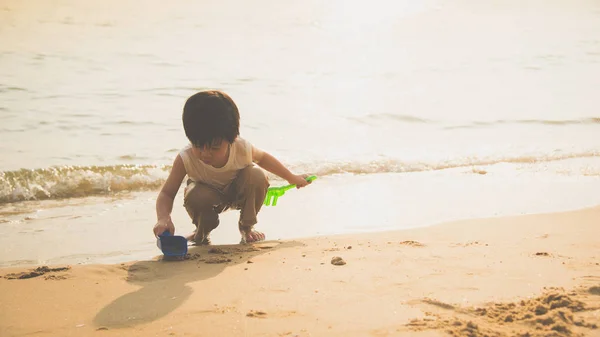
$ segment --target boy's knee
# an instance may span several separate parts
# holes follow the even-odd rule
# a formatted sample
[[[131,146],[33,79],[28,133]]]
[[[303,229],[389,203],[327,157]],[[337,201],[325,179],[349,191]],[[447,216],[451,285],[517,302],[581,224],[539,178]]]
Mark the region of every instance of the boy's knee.
[[[219,216],[215,208],[215,203],[218,203],[218,196],[215,191],[211,191],[210,189],[198,184],[189,185],[190,190],[187,191],[184,197],[184,205],[186,210],[192,221],[199,229],[203,229],[207,233],[218,226],[219,222]]]
[[[215,205],[219,204],[220,198],[217,192],[210,189],[206,187],[196,183],[192,183],[188,188],[184,196],[184,204],[186,208],[192,208],[196,210],[200,210],[204,211],[213,209]]]
[[[193,183],[188,186],[189,190],[186,191],[184,198],[184,206],[193,223],[198,226],[212,229],[218,226],[219,220],[219,216],[218,214],[222,203],[221,196],[215,191],[206,186]]]
[[[242,183],[247,186],[252,187],[259,189],[265,189],[269,187],[268,179],[264,171],[257,167],[253,166],[249,166],[241,171],[240,176]]]

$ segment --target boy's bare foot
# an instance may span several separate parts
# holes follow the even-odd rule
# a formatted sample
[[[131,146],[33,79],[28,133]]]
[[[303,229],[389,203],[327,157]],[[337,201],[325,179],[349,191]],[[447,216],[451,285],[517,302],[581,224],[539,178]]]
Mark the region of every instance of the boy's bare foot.
[[[242,234],[242,238],[241,243],[251,243],[263,241],[265,240],[265,234],[254,230],[249,230],[251,231],[243,231]]]
[[[210,245],[211,243],[210,239],[207,235],[201,242],[197,242],[195,238],[196,236],[196,232],[194,232],[187,236],[186,235],[186,240],[194,244],[195,245]]]

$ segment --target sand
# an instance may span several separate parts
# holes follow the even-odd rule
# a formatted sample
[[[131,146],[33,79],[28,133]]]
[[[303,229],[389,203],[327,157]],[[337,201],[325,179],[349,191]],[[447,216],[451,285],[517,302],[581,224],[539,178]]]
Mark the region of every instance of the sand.
[[[112,265],[87,265],[0,269],[0,336],[430,336],[600,336],[600,245],[599,234],[600,207],[569,212],[461,221],[412,230],[334,236],[282,241],[269,241],[253,245],[236,245],[190,248],[188,257],[182,261],[149,260]]]

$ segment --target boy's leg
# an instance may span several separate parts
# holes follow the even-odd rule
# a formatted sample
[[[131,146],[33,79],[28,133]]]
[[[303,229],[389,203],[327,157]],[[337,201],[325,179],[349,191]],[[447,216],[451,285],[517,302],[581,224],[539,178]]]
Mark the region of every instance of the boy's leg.
[[[254,225],[257,223],[257,215],[263,205],[269,185],[266,175],[260,168],[254,166],[250,166],[241,170],[232,185],[232,192],[233,207],[240,210],[239,229],[242,236],[242,242],[251,242],[264,240],[264,234],[253,230]]]
[[[190,239],[199,245],[210,244],[209,233],[219,225],[219,214],[224,210],[226,201],[224,195],[217,190],[207,185],[200,183],[188,182],[184,196],[184,206],[188,214],[197,228],[194,234]]]

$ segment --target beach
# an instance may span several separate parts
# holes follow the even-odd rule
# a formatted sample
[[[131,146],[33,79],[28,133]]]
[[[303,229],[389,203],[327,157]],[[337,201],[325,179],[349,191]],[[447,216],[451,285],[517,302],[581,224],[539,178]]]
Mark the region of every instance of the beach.
[[[158,252],[151,229],[156,220],[154,202],[177,154],[188,144],[180,117],[185,99],[203,89],[220,89],[230,94],[240,110],[240,136],[279,159],[296,174],[315,174],[319,179],[307,189],[288,192],[276,207],[264,207],[259,216],[259,227],[270,240],[290,240],[328,235],[404,230],[457,220],[567,211],[600,205],[600,120],[596,109],[600,104],[600,8],[597,1],[465,1],[461,0],[341,1],[294,3],[261,0],[256,6],[229,1],[187,1],[175,4],[150,1],[142,12],[136,0],[112,3],[96,0],[59,2],[5,0],[0,13],[0,117],[0,268],[65,264],[112,264],[153,258]],[[239,243],[235,212],[225,214],[212,239],[217,244]],[[178,193],[172,215],[178,235],[187,235],[194,229]],[[269,174],[272,187],[286,185],[284,180]]]
[[[2,269],[0,304],[2,336],[113,336],[405,336],[600,336],[600,243],[596,237],[600,208],[594,207],[570,212],[468,220],[409,230],[380,233],[328,236],[298,240],[268,241],[251,245],[219,245],[190,248],[188,259],[181,261],[165,261],[161,258],[120,264],[76,266],[26,279],[9,279],[30,272],[33,268]]]
[[[88,1],[3,0],[0,6],[0,287],[0,336],[530,336],[600,336],[600,246],[598,225],[600,217],[600,2],[593,0],[508,0],[288,1],[183,0],[168,3],[156,0]],[[282,161],[294,173],[318,176],[309,187],[289,190],[275,205],[261,207],[256,228],[266,234],[266,242],[239,246],[238,211],[224,212],[211,236],[213,247],[191,247],[184,261],[164,261],[152,230],[156,222],[156,199],[178,153],[189,144],[182,127],[182,109],[187,97],[207,88],[228,92],[240,110],[240,137]],[[189,235],[195,228],[184,208],[182,185],[171,213],[176,235]],[[268,173],[271,187],[287,185],[283,179]]]

